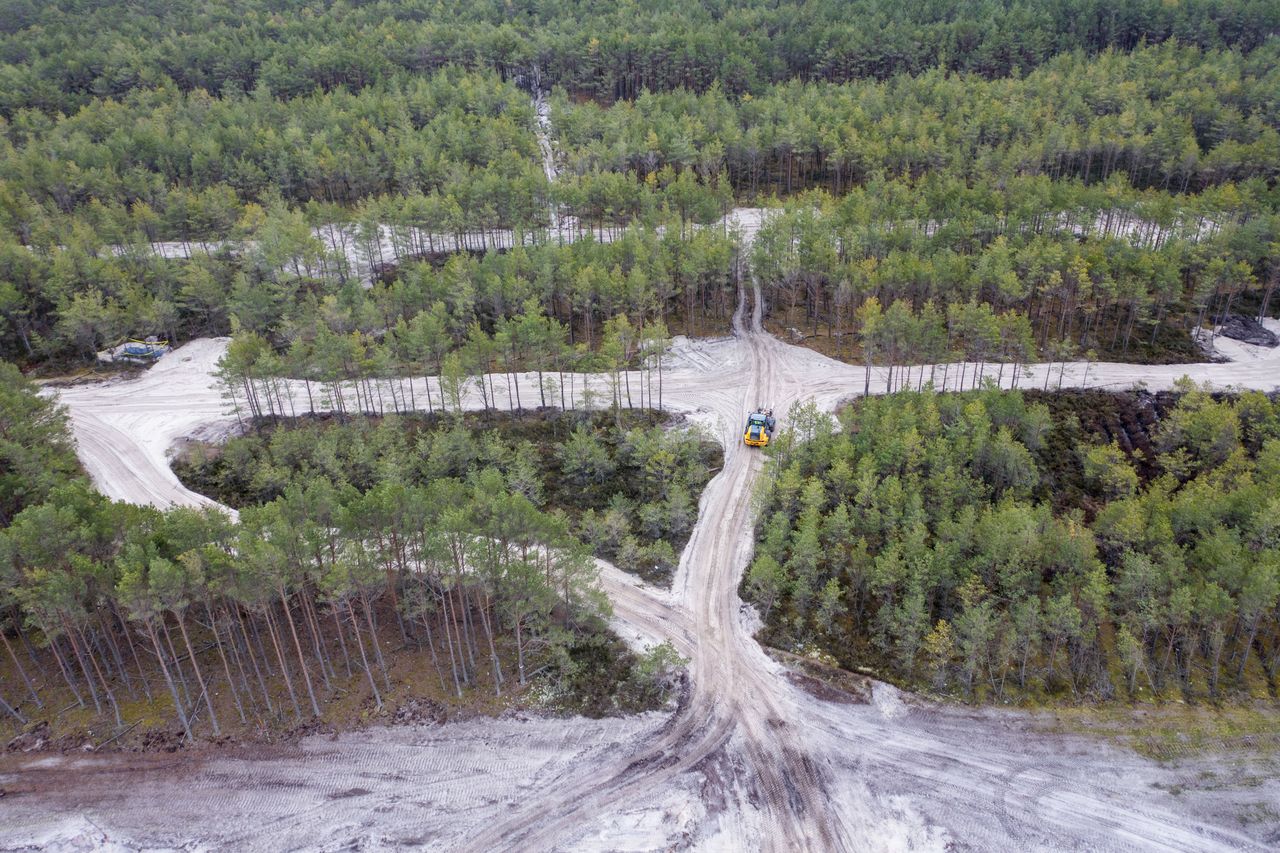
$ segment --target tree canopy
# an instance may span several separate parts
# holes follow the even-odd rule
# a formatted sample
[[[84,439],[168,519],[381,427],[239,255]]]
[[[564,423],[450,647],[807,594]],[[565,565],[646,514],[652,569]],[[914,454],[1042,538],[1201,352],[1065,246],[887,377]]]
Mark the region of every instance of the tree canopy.
[[[1071,397],[989,389],[961,394],[910,391],[856,402],[835,423],[817,416],[811,441],[780,443],[770,463],[770,485],[744,590],[763,612],[769,641],[798,649],[814,643],[848,667],[870,667],[909,684],[990,699],[1060,696],[1075,698],[1253,695],[1274,685],[1280,656],[1280,543],[1273,534],[1278,508],[1272,487],[1280,458],[1280,400],[1257,393],[1222,398],[1184,381],[1175,399],[1087,392]],[[1092,419],[1084,428],[1074,412]]]

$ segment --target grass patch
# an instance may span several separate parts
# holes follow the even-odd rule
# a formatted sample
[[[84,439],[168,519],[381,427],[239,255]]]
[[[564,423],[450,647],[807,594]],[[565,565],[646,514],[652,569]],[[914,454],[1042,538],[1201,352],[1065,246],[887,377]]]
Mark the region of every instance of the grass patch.
[[[1280,754],[1280,705],[1268,703],[1218,707],[1173,702],[1159,705],[1127,705],[1117,703],[1099,706],[1063,707],[1046,712],[1047,730],[1107,739],[1157,761],[1168,763],[1207,754],[1274,759]],[[1237,786],[1249,780],[1233,779],[1231,785]]]

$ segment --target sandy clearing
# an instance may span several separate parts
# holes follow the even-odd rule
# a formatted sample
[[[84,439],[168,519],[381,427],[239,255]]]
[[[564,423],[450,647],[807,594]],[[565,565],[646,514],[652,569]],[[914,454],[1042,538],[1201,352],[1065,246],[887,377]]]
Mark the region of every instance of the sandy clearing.
[[[224,355],[228,338],[198,339],[175,350],[138,378],[75,386],[59,390],[58,396],[67,407],[82,462],[97,488],[110,498],[164,507],[173,505],[212,506],[215,502],[184,488],[168,466],[168,454],[179,440],[199,433],[210,435],[235,423],[214,376],[218,360]]]
[[[53,768],[28,758],[13,759],[0,781],[10,794],[0,801],[0,848],[98,849],[104,842],[119,849],[208,849],[279,850],[411,847],[461,849],[474,826],[501,818],[512,803],[558,785],[577,768],[619,759],[635,740],[650,736],[666,722],[666,715],[653,713],[624,719],[549,719],[522,716],[451,723],[441,727],[396,727],[309,738],[298,747],[272,748],[267,756],[249,758],[240,750],[201,756],[145,756],[126,763],[115,756],[65,756]]]
[[[702,494],[699,519],[669,591],[658,591],[605,565],[601,576],[623,635],[640,646],[668,638],[690,659],[690,691],[673,714],[622,720],[481,721],[438,729],[415,747],[397,730],[380,729],[306,742],[299,757],[272,756],[146,769],[154,783],[113,788],[82,772],[37,795],[0,799],[7,846],[85,828],[50,811],[82,816],[127,846],[201,844],[262,849],[342,847],[358,838],[380,847],[415,842],[450,849],[940,849],[951,844],[982,849],[1263,849],[1280,836],[1280,819],[1249,809],[1280,800],[1276,769],[1268,764],[1249,784],[1214,757],[1167,768],[1085,738],[1044,735],[1028,715],[930,706],[878,685],[870,705],[834,704],[797,689],[751,637],[753,623],[737,596],[737,585],[751,552],[751,494],[763,458],[737,441],[744,411],[761,402],[783,413],[791,403],[813,399],[826,410],[863,391],[866,371],[783,343],[761,332],[758,314],[747,320],[745,292],[731,339],[680,342],[664,377],[664,402],[704,426],[726,446],[725,466]],[[199,429],[233,424],[211,375],[225,341],[210,340],[180,348],[139,379],[63,390],[83,459],[99,488],[111,496],[163,506],[207,502],[176,483],[165,456],[174,441]],[[1243,351],[1233,363],[1156,367],[1115,364],[1035,365],[1020,385],[1079,387],[1167,387],[1184,375],[1222,387],[1274,388],[1280,384],[1280,351]],[[18,766],[0,784],[27,784],[51,770]],[[128,773],[135,757],[102,755],[104,773]],[[519,378],[523,400],[536,399],[536,375]],[[328,795],[355,788],[371,790],[331,804]],[[944,369],[911,368],[941,386]],[[886,371],[874,368],[870,389],[883,392]],[[961,367],[946,366],[946,385],[956,387]],[[160,799],[176,817],[154,814]],[[976,366],[963,368],[967,386]]]

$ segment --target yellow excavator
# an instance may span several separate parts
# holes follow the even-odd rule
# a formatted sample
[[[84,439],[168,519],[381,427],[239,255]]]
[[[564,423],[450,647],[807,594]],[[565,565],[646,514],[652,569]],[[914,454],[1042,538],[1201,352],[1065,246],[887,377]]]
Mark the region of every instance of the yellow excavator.
[[[744,443],[749,446],[756,447],[766,447],[776,426],[776,422],[772,410],[763,407],[759,407],[749,415],[744,431]]]

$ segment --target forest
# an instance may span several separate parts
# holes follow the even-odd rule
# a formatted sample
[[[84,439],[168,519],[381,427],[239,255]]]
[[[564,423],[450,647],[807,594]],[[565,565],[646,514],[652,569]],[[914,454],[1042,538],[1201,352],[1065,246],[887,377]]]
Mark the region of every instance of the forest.
[[[1000,193],[945,180],[876,184],[835,199],[823,194],[787,208],[763,227],[752,248],[752,261],[769,303],[771,327],[818,342],[829,355],[884,364],[990,359],[994,353],[1010,351],[1013,361],[1050,361],[1095,356],[1144,363],[1187,363],[1203,359],[1191,333],[1210,338],[1210,329],[1231,311],[1271,317],[1279,272],[1274,216],[1262,201],[1254,211],[1236,186],[1224,196],[1206,192],[1195,207],[1170,208],[1158,194],[1128,189],[1113,181],[1098,187],[1028,177],[1008,182]],[[983,331],[956,332],[950,317],[964,305],[977,305]],[[897,199],[913,205],[915,215],[892,223],[880,217]]]
[[[1085,183],[1103,182],[1117,173],[1133,186],[1187,193],[1226,182],[1275,177],[1280,166],[1275,89],[1280,82],[1276,43],[1270,42],[1245,56],[1235,51],[1207,52],[1175,43],[1093,55],[1076,52],[1059,55],[1023,75],[990,79],[933,68],[915,74],[838,84],[793,80],[734,98],[718,87],[699,93],[684,89],[649,93],[607,107],[562,96],[552,102],[552,119],[569,171],[580,173],[598,169],[633,171],[641,179],[668,166],[710,178],[723,171],[740,195],[787,194],[818,186],[837,196],[877,175],[913,179],[930,172],[969,182],[994,175],[1045,175],[1053,180],[1076,177]]]
[[[551,0],[340,4],[315,0],[260,0],[212,5],[195,2],[107,2],[14,0],[0,26],[0,115],[24,106],[67,111],[94,97],[117,97],[134,88],[170,83],[184,90],[249,90],[261,83],[274,95],[285,97],[344,86],[355,90],[384,79],[428,72],[447,65],[490,68],[507,78],[529,73],[581,95],[606,101],[634,97],[645,89],[704,88],[719,80],[735,95],[782,80],[882,78],[937,67],[995,77],[1012,75],[1066,51],[1130,50],[1141,44],[1174,40],[1204,48],[1253,49],[1280,26],[1280,13],[1266,0],[1187,0],[1174,4],[1148,0],[1120,5],[1092,0],[970,0],[905,4],[874,0],[696,2],[604,3],[593,0]]]
[[[244,330],[263,334],[282,354],[300,334],[310,342],[323,324],[339,336],[358,328],[377,336],[442,304],[452,351],[462,347],[474,321],[492,337],[533,299],[577,341],[598,349],[602,324],[620,314],[640,328],[656,320],[693,335],[727,330],[735,279],[749,267],[764,288],[774,330],[796,329],[834,356],[862,361],[859,311],[873,295],[884,308],[902,299],[911,313],[973,299],[998,315],[1015,310],[1031,319],[1038,358],[1094,352],[1141,361],[1194,361],[1191,331],[1239,306],[1264,316],[1280,273],[1274,185],[1280,166],[1277,41],[1243,52],[1170,41],[1133,50],[1059,54],[1023,75],[1000,78],[930,69],[877,81],[769,83],[737,96],[720,87],[655,91],[606,106],[553,94],[548,127],[558,170],[550,181],[539,150],[540,120],[528,93],[489,70],[457,67],[280,97],[261,87],[213,94],[162,83],[88,101],[66,115],[23,106],[0,124],[0,355],[52,372],[92,361],[96,351],[128,336],[155,334],[172,340]],[[776,208],[748,256],[717,222],[737,201]],[[896,347],[881,346],[870,357],[886,359]]]
[[[417,476],[399,476],[415,446],[394,419],[344,424],[318,437],[319,424],[245,436],[191,470],[242,505],[236,522],[218,509],[156,509],[107,500],[93,491],[76,462],[63,412],[6,363],[0,399],[0,467],[5,484],[0,536],[0,634],[5,646],[0,710],[19,727],[36,714],[57,718],[59,729],[116,732],[143,721],[161,732],[173,720],[186,740],[218,738],[228,731],[267,737],[320,718],[342,726],[395,709],[395,702],[426,695],[441,706],[473,709],[518,696],[546,707],[598,714],[643,708],[662,700],[679,659],[665,645],[639,659],[605,628],[609,605],[598,589],[592,551],[576,534],[592,525],[547,505],[544,494],[560,495],[585,479],[584,495],[623,476],[636,480],[616,494],[614,513],[636,501],[642,525],[633,535],[611,515],[599,523],[635,553],[636,569],[672,553],[663,536],[692,524],[691,491],[706,479],[707,450],[694,436],[661,433],[641,422],[603,442],[589,422],[542,437],[553,464],[540,463],[529,440],[507,442],[498,434],[474,435],[460,423],[421,432],[415,447],[429,449]]]
[[[552,411],[515,417],[493,413],[427,418],[391,414],[381,418],[358,417],[347,421],[286,419],[264,432],[249,433],[220,445],[189,447],[175,468],[187,486],[235,508],[268,504],[286,496],[294,484],[324,481],[339,492],[361,493],[390,506],[402,498],[404,487],[424,488],[437,481],[500,473],[507,488],[543,512],[562,513],[570,531],[599,556],[655,582],[666,583],[693,526],[698,495],[721,465],[721,446],[690,429],[672,428],[651,410],[609,413],[579,410],[560,414]]]
[[[1161,396],[1091,392],[1002,392],[992,387],[961,394],[910,391],[856,401],[835,420],[810,409],[790,413],[798,429],[773,450],[754,559],[742,587],[766,619],[765,640],[788,650],[821,649],[845,667],[869,669],[907,685],[974,700],[1011,701],[1248,697],[1274,695],[1280,656],[1280,527],[1274,481],[1280,470],[1280,399],[1255,392],[1233,396],[1212,394],[1184,379],[1176,394]]]
[[[1280,275],[1280,8],[1265,0],[928,0],[794,0],[425,2],[9,0],[0,19],[0,630],[6,646],[5,714],[51,705],[118,721],[167,706],[190,740],[236,725],[290,725],[363,696],[374,709],[424,678],[440,696],[506,697],[535,681],[563,707],[602,712],[654,703],[675,667],[668,648],[636,660],[607,632],[592,557],[665,582],[689,533],[698,494],[721,461],[703,437],[663,419],[663,360],[674,337],[727,335],[741,288],[759,285],[768,330],[851,363],[885,366],[885,398],[850,406],[839,431],[809,411],[773,452],[771,496],[745,589],[766,617],[766,639],[969,698],[1246,694],[1273,680],[1280,640],[1275,613],[1276,401],[1190,389],[1160,404],[1147,449],[1116,446],[1045,388],[936,395],[928,382],[959,370],[959,388],[1036,361],[1194,362],[1226,315],[1273,316]],[[240,510],[238,524],[217,513],[132,507],[96,496],[77,466],[63,416],[29,381],[104,370],[98,352],[146,334],[173,341],[230,336],[219,379],[242,433],[221,448],[195,447],[179,466],[188,484]],[[768,210],[757,233],[737,232],[726,214],[745,204]],[[582,373],[605,377],[584,395]]]

